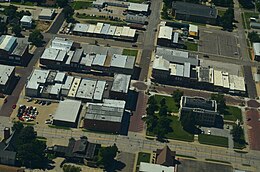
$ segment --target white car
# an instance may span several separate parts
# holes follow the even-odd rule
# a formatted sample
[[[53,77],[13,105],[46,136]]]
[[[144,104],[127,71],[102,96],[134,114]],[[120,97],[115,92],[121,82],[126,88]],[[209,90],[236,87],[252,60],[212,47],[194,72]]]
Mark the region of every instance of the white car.
[[[211,130],[208,130],[207,133],[209,135],[211,135]]]
[[[45,124],[52,124],[53,121],[51,119],[47,119],[45,122]]]

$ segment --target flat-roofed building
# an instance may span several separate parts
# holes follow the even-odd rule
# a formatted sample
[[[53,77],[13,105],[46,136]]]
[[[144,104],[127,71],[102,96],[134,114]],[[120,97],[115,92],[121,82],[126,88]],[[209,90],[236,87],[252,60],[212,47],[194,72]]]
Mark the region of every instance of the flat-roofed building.
[[[260,61],[260,43],[253,43],[254,58],[255,61]]]
[[[209,100],[199,97],[194,97],[182,96],[180,103],[180,107],[179,112],[180,116],[180,120],[186,115],[192,114],[190,115],[192,115],[196,125],[205,126],[215,126],[222,125],[217,123],[218,121],[219,123],[219,118],[222,119],[222,116],[218,113],[217,106],[217,102],[214,100]]]
[[[93,97],[93,101],[97,102],[101,102],[103,98],[104,92],[107,87],[107,85],[106,81],[104,81],[98,80],[96,84],[96,85]]]
[[[42,86],[46,84],[47,79],[50,72],[51,71],[47,70],[34,69],[34,71],[33,71],[28,79],[27,83],[25,87],[25,95],[31,97],[36,97],[40,96],[41,92],[43,87]]]
[[[192,37],[198,38],[199,37],[199,33],[198,26],[197,25],[189,24],[189,36]]]
[[[129,5],[127,9],[127,10],[129,13],[140,14],[148,15],[149,13],[149,4],[145,4],[133,3],[129,3]]]
[[[127,14],[126,17],[126,19],[125,19],[127,22],[141,24],[145,24],[147,21],[147,16],[143,15],[133,14]]]
[[[71,50],[73,46],[74,41],[73,43],[73,41],[66,38],[56,37],[51,41],[51,43],[50,47],[55,49],[64,50],[67,52]]]
[[[157,43],[158,45],[162,45],[166,46],[167,44],[167,46],[171,44],[173,32],[173,28],[168,26],[160,26],[159,31],[158,37],[158,41]]]
[[[29,54],[29,45],[25,43],[18,43],[14,50],[13,50],[11,54],[9,54],[9,60],[12,64],[24,66],[28,64],[31,58],[31,54]]]
[[[139,172],[176,172],[176,168],[172,166],[165,166],[157,164],[148,163],[144,162],[140,162]]]
[[[107,34],[107,35],[112,36],[114,36],[117,26],[110,26],[108,31]]]
[[[13,51],[17,45],[17,38],[9,35],[2,35],[0,38],[0,61],[4,61],[2,62],[9,60],[9,54],[13,52]]]
[[[242,77],[234,75],[229,75],[229,92],[231,93],[245,95],[246,93],[245,81],[244,77]]]
[[[112,57],[110,65],[110,68],[111,72],[116,73],[120,73],[125,74],[132,75],[134,71],[136,57],[134,56],[128,56],[124,55],[114,54]]]
[[[85,35],[87,32],[89,27],[90,26],[86,24],[76,23],[72,31],[74,33],[72,34],[79,35]]]
[[[0,65],[0,89],[1,93],[6,93],[11,91],[15,85],[14,86],[15,82],[15,67],[11,66],[4,65]]]
[[[68,97],[71,98],[75,98],[76,96],[76,94],[78,90],[81,80],[81,78],[74,78],[73,82],[68,93]]]
[[[96,87],[97,80],[87,79],[82,79],[79,86],[76,94],[76,98],[83,100],[93,101],[94,92]]]
[[[46,8],[42,9],[38,17],[39,20],[52,20],[53,19],[55,14],[55,10],[53,9],[49,9]]]
[[[152,74],[152,76],[154,79],[158,79],[167,80],[168,76],[169,78],[170,72],[170,63],[167,59],[166,61],[162,56],[156,56],[153,63]]]
[[[65,83],[62,85],[62,89],[61,94],[63,96],[68,96],[69,91],[73,83],[74,77],[72,76],[67,76]]]
[[[104,23],[102,23],[98,22],[96,25],[95,29],[93,33],[99,35],[101,34],[101,31],[103,27]]]
[[[178,1],[173,1],[172,4],[172,13],[176,20],[183,20],[201,23],[214,24],[216,24],[216,22],[218,14],[217,9],[213,6],[209,6],[198,4],[191,3]]]
[[[32,26],[32,21],[33,23],[32,16],[25,15],[21,18],[20,23],[21,27],[27,28],[31,28]]]
[[[60,102],[56,111],[53,118],[53,125],[70,127],[77,128],[78,124],[78,121],[81,110],[81,101],[71,100],[67,99],[65,100]]]
[[[41,57],[40,58],[40,63],[47,66],[52,66],[54,68],[62,68],[62,66],[65,62],[67,58],[67,54],[66,50],[61,50],[53,48],[49,48],[45,49]]]
[[[114,78],[112,86],[110,93],[110,97],[116,99],[126,100],[127,98],[127,96],[131,80],[131,75],[118,74],[114,74]]]
[[[87,110],[86,114],[84,118],[84,128],[91,130],[102,131],[115,133],[119,133],[121,132],[122,122],[124,115],[125,105],[125,101],[119,100],[104,99],[104,103],[87,103]]]

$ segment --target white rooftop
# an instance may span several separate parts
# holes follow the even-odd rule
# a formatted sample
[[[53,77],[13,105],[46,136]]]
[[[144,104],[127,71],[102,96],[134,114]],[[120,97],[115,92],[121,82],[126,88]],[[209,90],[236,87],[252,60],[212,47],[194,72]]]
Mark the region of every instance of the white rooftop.
[[[153,69],[162,70],[169,71],[170,62],[162,57],[163,56],[156,56],[153,63]]]
[[[68,100],[60,101],[60,102],[56,111],[54,115],[53,121],[54,120],[56,120],[70,122],[76,122],[77,117],[79,114],[81,106],[81,101],[72,100],[66,99]]]
[[[175,170],[175,168],[173,167],[161,166],[163,165],[148,163],[142,162],[140,163],[139,172],[174,172]]]
[[[25,15],[21,18],[20,22],[28,23],[32,23],[32,18],[33,20],[32,16],[29,16]]]
[[[51,17],[55,12],[55,10],[53,9],[49,9],[46,8],[42,9],[39,15],[40,16],[46,16]]]
[[[89,25],[87,24],[76,23],[73,29],[73,31],[78,32],[83,32],[83,33],[87,32],[87,31],[89,27]]]
[[[254,55],[256,56],[260,56],[260,43],[253,43]]]
[[[82,79],[77,91],[76,96],[78,98],[87,99],[92,100],[93,98],[96,85],[97,81],[96,80],[88,79]]]
[[[173,30],[174,29],[168,26],[160,26],[158,37],[158,38],[165,39],[170,39],[171,41],[172,38]]]
[[[45,70],[35,69],[32,73],[27,83],[26,88],[35,89],[37,89],[40,83],[44,84],[45,83],[48,76],[50,72],[49,70]]]
[[[147,4],[132,3],[130,3],[128,7],[128,10],[139,12],[148,12],[149,5]]]

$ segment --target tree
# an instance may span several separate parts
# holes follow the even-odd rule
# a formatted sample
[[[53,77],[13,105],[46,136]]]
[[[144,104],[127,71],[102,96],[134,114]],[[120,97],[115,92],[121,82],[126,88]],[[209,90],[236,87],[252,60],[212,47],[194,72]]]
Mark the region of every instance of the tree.
[[[20,133],[18,137],[18,139],[17,143],[21,145],[24,144],[33,142],[36,138],[36,132],[35,132],[33,127],[31,126],[27,126],[23,128]]]
[[[220,19],[220,24],[224,29],[228,30],[232,30],[233,28],[234,15],[234,11],[233,7],[229,7],[224,14]]]
[[[211,100],[216,100],[218,107],[218,111],[223,114],[225,112],[226,108],[226,100],[223,94],[217,93],[219,94],[211,94]]]
[[[99,166],[100,165],[103,165],[105,169],[109,167],[113,166],[114,162],[114,158],[116,157],[118,150],[117,146],[116,145],[115,143],[113,146],[104,147],[99,150],[99,154],[100,158],[98,161]]]
[[[154,115],[148,115],[146,118],[147,129],[149,132],[153,132],[153,131],[156,126],[158,121],[158,117]]]
[[[18,122],[14,122],[13,126],[12,127],[12,131],[16,131],[16,132],[20,133],[20,131],[24,128],[23,124],[19,121]]]
[[[172,96],[175,102],[176,104],[177,102],[177,106],[180,107],[180,102],[181,98],[183,95],[183,91],[181,91],[178,89],[174,91],[173,90]]]
[[[21,34],[22,29],[21,29],[20,25],[14,25],[12,28],[12,33],[16,34],[14,35],[16,36],[20,36]]]
[[[64,13],[64,16],[67,22],[72,22],[73,20],[74,9],[70,6],[66,6],[64,7],[62,12]]]
[[[236,142],[240,142],[241,138],[243,135],[243,130],[241,126],[239,125],[234,125],[232,130],[231,131],[232,137],[233,135],[233,140]]]
[[[170,126],[171,120],[168,118],[164,116],[162,117],[160,117],[156,126],[154,129],[154,133],[156,134],[158,140],[162,140],[164,139],[166,134],[171,131],[171,127]]]
[[[5,34],[6,34],[7,30],[7,26],[6,23],[4,23],[0,22],[0,35]],[[1,16],[0,18],[1,20]]]
[[[13,5],[9,5],[11,6],[6,6],[4,12],[5,15],[9,17],[9,21],[10,20],[16,17],[16,15],[17,7]]]
[[[159,115],[162,116],[167,116],[168,114],[168,107],[165,105],[161,107],[159,111]]]
[[[252,9],[254,8],[253,0],[238,0],[240,4],[243,8]]]
[[[17,157],[21,164],[26,167],[35,168],[42,167],[43,165],[46,161],[45,151],[46,147],[46,143],[35,139],[29,143],[26,143],[18,146]]]
[[[34,45],[37,46],[37,47],[42,45],[43,38],[44,38],[40,31],[39,30],[35,30],[31,33],[30,34],[28,40],[30,42]]]
[[[68,5],[68,0],[56,0],[57,5],[62,8]]]
[[[64,165],[63,168],[63,172],[80,172],[81,170],[81,168],[79,167],[77,167],[73,165]]]
[[[164,97],[162,100],[161,98],[160,105],[161,107],[166,106],[166,99]]]
[[[196,133],[197,131],[196,123],[195,118],[191,111],[186,113],[181,114],[180,120],[184,130],[190,133]]]
[[[260,38],[257,32],[255,31],[250,32],[248,33],[248,37],[251,43],[258,42],[260,42]]]

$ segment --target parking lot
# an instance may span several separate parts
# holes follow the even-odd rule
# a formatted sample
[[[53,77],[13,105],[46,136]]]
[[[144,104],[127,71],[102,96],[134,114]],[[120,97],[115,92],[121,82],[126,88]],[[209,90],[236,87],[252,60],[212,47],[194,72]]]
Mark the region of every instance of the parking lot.
[[[232,135],[231,136],[230,132],[232,128],[232,125],[230,125],[224,124],[224,129],[215,128],[201,127],[201,130],[204,131],[204,134],[209,134],[210,131],[210,135],[219,136],[226,137],[228,138],[229,148],[233,148],[233,144],[234,146]]]
[[[24,98],[21,97],[18,101],[12,113],[11,118],[12,120],[19,121],[18,114],[18,110],[21,105],[24,105],[25,109],[21,116],[22,117],[24,121],[22,122],[28,122],[32,124],[36,124],[41,126],[48,125],[44,123],[46,120],[51,118],[50,115],[50,114],[54,114],[57,108],[58,104],[59,103],[53,102],[52,101],[50,105],[45,104],[43,105],[39,103],[42,103],[38,101],[37,104],[35,100],[31,100],[30,102],[27,102],[28,100]],[[37,115],[35,115],[35,119],[32,117],[30,117],[37,113],[34,112],[38,111]],[[29,117],[23,118],[24,114]],[[30,110],[25,110],[28,109]],[[33,110],[34,109],[36,110]]]
[[[210,29],[200,28],[200,32],[199,51],[201,52],[209,54],[214,54],[224,56],[240,58],[240,50],[238,46],[238,40],[233,33],[231,33],[223,31]]]
[[[250,149],[256,150],[260,150],[260,139],[259,135],[260,127],[260,122],[259,120],[260,116],[258,110],[254,109],[249,109],[251,110],[246,111],[247,118],[248,132],[249,143]]]

